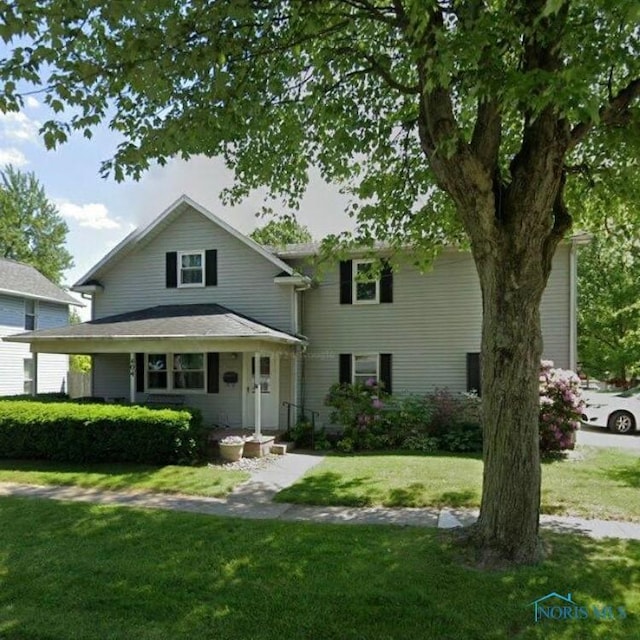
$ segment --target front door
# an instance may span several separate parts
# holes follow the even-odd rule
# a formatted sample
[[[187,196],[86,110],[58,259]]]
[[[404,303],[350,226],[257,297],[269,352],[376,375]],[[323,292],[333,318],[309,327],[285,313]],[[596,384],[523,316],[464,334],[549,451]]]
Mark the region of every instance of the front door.
[[[279,358],[277,354],[260,354],[259,374],[257,381],[255,374],[255,353],[244,353],[244,364],[245,420],[245,426],[251,428],[255,427],[255,401],[256,383],[259,384],[261,396],[261,427],[268,429],[277,429],[279,421]]]

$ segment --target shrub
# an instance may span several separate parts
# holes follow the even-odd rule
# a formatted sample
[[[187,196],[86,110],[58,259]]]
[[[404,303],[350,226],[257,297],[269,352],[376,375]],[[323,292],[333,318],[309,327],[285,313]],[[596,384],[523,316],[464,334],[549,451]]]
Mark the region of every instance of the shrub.
[[[331,414],[331,421],[343,425],[343,435],[351,448],[355,450],[384,448],[389,446],[388,424],[384,417],[384,412],[388,396],[373,379],[365,384],[335,384],[330,389],[324,404],[335,409]]]
[[[285,439],[292,440],[298,448],[310,448],[318,450],[330,449],[331,445],[327,438],[324,429],[314,429],[313,425],[309,420],[300,419],[285,435]]]
[[[478,452],[482,451],[483,440],[482,439],[482,429],[478,422],[457,425],[456,428],[441,435],[439,439],[439,448],[444,451],[453,452]]]
[[[134,406],[75,404],[67,402],[55,403],[43,403],[19,400],[0,402],[0,457],[42,459],[71,462],[131,462],[153,464],[187,463],[193,461],[200,455],[204,442],[200,412],[193,410],[160,410]]]
[[[542,456],[574,448],[575,431],[579,428],[583,404],[580,389],[580,382],[578,376],[571,371],[553,368],[553,363],[542,361],[540,377],[540,402],[539,433],[540,449]]]

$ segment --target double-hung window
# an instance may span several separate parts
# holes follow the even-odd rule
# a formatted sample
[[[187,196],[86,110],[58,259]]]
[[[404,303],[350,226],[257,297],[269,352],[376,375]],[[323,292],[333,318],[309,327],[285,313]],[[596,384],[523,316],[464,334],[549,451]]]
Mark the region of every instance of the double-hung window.
[[[379,280],[376,276],[373,268],[374,264],[374,260],[353,260],[353,304],[373,304],[379,302]]]
[[[173,363],[172,374],[173,389],[205,390],[205,367],[204,354],[200,353],[186,353],[184,354],[173,354],[172,361]]]
[[[175,390],[206,391],[205,358],[203,353],[175,353],[171,354],[147,354],[147,391],[171,391]]]
[[[353,373],[353,383],[358,384],[376,383],[380,380],[379,363],[379,359],[378,354],[371,354],[367,355],[353,355],[353,365],[352,369]]]
[[[23,378],[24,382],[23,386],[23,390],[25,394],[32,394],[34,389],[33,390],[34,380],[34,362],[33,357],[23,358]]]
[[[203,287],[205,282],[204,273],[204,268],[205,260],[203,251],[195,252],[180,252],[178,255],[178,287]]]
[[[25,309],[24,318],[24,328],[27,330],[35,330],[37,325],[37,316],[38,304],[36,300],[30,299],[25,299],[24,304]]]

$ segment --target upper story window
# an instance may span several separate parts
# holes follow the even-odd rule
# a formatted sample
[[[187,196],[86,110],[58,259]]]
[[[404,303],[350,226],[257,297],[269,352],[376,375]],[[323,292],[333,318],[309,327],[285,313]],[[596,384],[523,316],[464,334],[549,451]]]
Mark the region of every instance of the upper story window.
[[[165,253],[165,275],[167,288],[185,288],[217,286],[217,249],[207,249],[206,250],[174,251]]]
[[[196,252],[180,252],[178,255],[178,287],[199,287],[204,286],[204,265],[205,263],[203,250]]]
[[[25,330],[35,330],[37,325],[37,317],[38,305],[37,301],[30,299],[25,299],[24,304],[25,304],[24,325]]]
[[[353,303],[358,304],[375,303],[379,302],[379,281],[373,269],[373,260],[353,260]]]
[[[374,305],[380,303],[393,303],[393,269],[387,260],[382,259],[380,266],[377,260],[367,259],[341,260],[339,267],[339,303],[347,305]]]

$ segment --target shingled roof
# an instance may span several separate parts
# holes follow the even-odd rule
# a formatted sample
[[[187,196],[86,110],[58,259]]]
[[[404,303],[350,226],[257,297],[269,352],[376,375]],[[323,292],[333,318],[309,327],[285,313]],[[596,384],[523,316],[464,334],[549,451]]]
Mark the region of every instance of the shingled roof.
[[[257,338],[292,343],[301,343],[302,339],[292,334],[275,329],[217,304],[190,304],[186,305],[163,305],[107,317],[78,324],[62,327],[19,334],[6,339],[10,341],[30,342],[30,338],[42,339],[74,339],[109,338],[118,339],[163,338]]]
[[[0,257],[0,293],[8,294],[71,305],[84,306],[81,302],[71,296],[49,280],[31,265]]]

